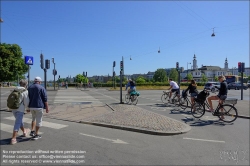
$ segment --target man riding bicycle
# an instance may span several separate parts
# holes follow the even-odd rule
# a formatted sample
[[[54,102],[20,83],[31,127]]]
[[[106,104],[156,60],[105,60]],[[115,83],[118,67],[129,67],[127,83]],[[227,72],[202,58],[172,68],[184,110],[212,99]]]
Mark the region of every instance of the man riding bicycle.
[[[136,87],[134,86],[136,86],[133,80],[131,79],[129,79],[128,83],[126,85],[126,89],[125,89],[126,91],[129,86],[128,92],[127,90],[129,96],[130,92],[137,90],[136,89]]]
[[[171,89],[169,97],[169,101],[172,95],[172,92],[176,92],[178,98],[178,100],[180,96],[179,93],[180,95],[180,90],[178,85],[174,80],[173,82],[172,78],[169,79],[170,84],[170,88],[167,90],[170,90]]]

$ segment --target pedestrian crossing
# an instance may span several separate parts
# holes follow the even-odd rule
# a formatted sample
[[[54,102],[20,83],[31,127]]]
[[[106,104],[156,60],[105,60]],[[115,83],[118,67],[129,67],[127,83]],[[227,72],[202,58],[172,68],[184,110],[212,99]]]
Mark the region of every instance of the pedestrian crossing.
[[[12,121],[12,126],[11,124],[10,126],[11,123],[7,124],[6,125],[6,120],[4,124],[2,119],[1,123],[0,124],[0,130],[5,132],[12,133],[13,131],[14,124],[15,120],[15,117],[11,116],[9,117],[5,117],[4,119]],[[42,123],[42,127],[46,127],[57,130],[67,127],[69,126],[67,125],[56,123],[54,123],[46,121],[43,120]],[[32,117],[28,118],[24,117],[23,120],[24,124],[24,128],[30,128],[32,119],[30,118]],[[38,132],[41,134],[44,132]],[[21,133],[22,135],[22,132],[19,132],[19,134]]]
[[[86,93],[86,92],[81,91],[81,93],[76,93],[73,91],[58,91],[58,92],[55,98],[53,103],[55,104],[58,103],[85,103],[89,102],[87,103],[98,104],[102,104],[102,102]]]

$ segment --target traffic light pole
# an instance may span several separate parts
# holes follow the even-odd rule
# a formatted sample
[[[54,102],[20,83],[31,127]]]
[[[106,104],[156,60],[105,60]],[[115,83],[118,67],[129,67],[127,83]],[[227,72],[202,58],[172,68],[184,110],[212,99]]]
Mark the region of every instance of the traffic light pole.
[[[122,71],[120,71],[120,104],[123,104],[122,99]]]
[[[54,91],[55,89],[55,73],[54,74],[53,72],[54,78]],[[54,64],[54,72],[55,72],[55,62]]]
[[[47,74],[47,70],[48,69],[44,68],[44,86],[46,90],[47,88],[47,76],[46,78]]]
[[[241,72],[241,100],[243,100],[243,72]]]

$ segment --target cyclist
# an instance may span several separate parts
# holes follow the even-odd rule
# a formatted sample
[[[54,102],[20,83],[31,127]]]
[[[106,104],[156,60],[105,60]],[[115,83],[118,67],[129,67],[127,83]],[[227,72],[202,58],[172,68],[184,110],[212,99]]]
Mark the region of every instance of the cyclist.
[[[128,89],[127,93],[129,96],[130,92],[137,90],[136,89],[136,87],[134,86],[136,86],[133,80],[131,79],[129,79],[128,83],[126,85],[126,89],[124,90],[127,90]],[[129,87],[130,89],[127,88]]]
[[[185,94],[189,89],[189,92],[191,96],[191,103],[193,107],[194,101],[194,97],[198,95],[197,86],[196,82],[194,82],[196,81],[192,79],[188,87],[184,92]]]
[[[180,96],[179,93],[180,95],[180,90],[178,85],[174,80],[173,82],[172,78],[169,79],[170,84],[170,88],[167,90],[170,90],[171,89],[169,97],[169,101],[172,95],[172,92],[176,92],[178,98],[178,100]]]
[[[212,100],[219,100],[219,103],[222,104],[223,104],[223,102],[227,97],[228,87],[224,76],[219,76],[218,78],[220,82],[220,88],[218,88],[216,85],[215,88],[219,89],[219,91],[218,95],[216,96],[212,96],[208,97],[208,101],[210,108],[210,109],[206,111],[212,112],[214,111],[212,103]],[[222,117],[223,119],[223,116]]]

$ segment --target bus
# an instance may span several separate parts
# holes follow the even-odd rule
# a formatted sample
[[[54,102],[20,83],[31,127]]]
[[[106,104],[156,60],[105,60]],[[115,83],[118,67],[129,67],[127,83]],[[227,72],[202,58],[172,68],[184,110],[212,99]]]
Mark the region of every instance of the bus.
[[[227,75],[226,77],[225,75],[226,81],[227,83],[236,82],[241,82],[241,76],[235,75]],[[248,77],[243,77],[243,83],[246,83],[248,79]]]

